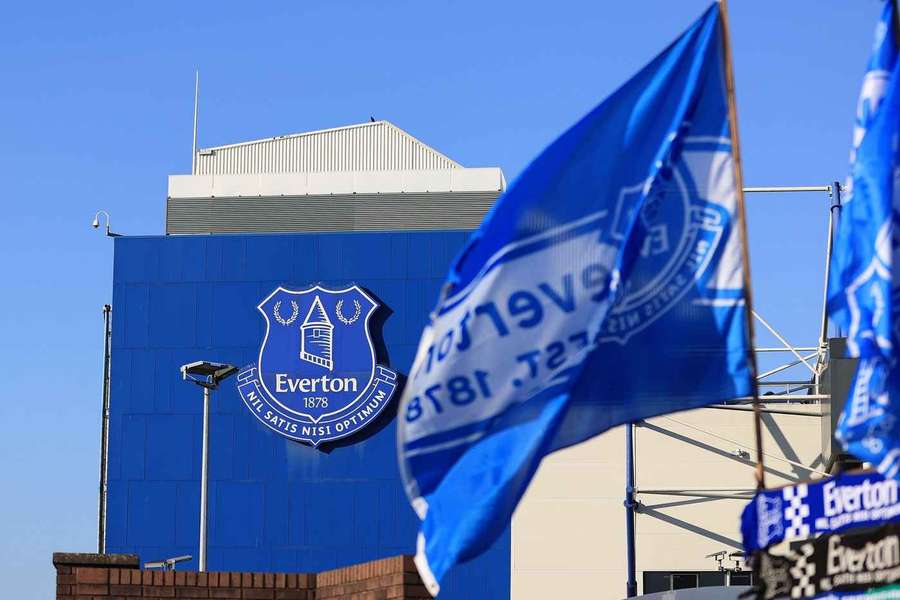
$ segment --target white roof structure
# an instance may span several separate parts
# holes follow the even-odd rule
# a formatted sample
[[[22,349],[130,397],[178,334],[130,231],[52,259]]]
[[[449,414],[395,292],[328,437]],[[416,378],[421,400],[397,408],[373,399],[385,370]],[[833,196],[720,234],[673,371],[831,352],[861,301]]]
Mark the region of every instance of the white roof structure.
[[[387,171],[437,170],[461,168],[461,165],[389,122],[384,120],[360,124],[201,149],[197,154],[195,175],[220,175]]]
[[[374,122],[208,148],[197,151],[192,175],[169,175],[165,231],[170,234],[325,231],[475,229],[507,183],[499,167],[466,168],[387,121]]]

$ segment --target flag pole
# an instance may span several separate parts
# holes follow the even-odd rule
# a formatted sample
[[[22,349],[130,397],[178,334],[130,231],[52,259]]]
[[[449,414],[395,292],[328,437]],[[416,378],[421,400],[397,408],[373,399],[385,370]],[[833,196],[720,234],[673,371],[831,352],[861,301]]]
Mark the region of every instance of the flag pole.
[[[756,455],[756,479],[757,489],[765,489],[765,476],[762,445],[762,424],[757,375],[758,371],[756,357],[753,345],[755,340],[751,286],[749,253],[742,171],[735,92],[735,88],[730,33],[728,21],[727,0],[718,0],[721,20],[724,57],[724,71],[727,95],[729,122],[732,141],[732,151],[735,175],[735,190],[737,197],[737,207],[743,268],[743,282],[747,335],[750,344],[747,357],[750,373],[752,390]]]

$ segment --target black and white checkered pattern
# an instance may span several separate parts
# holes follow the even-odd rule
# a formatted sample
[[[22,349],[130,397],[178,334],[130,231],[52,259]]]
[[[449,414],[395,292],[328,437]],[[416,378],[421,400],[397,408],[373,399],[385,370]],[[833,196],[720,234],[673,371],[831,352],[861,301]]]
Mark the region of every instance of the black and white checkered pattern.
[[[791,587],[791,599],[812,598],[816,593],[816,585],[811,582],[816,573],[816,564],[808,561],[813,553],[813,544],[805,544],[800,548],[801,552],[793,566],[790,569],[790,575],[798,582]]]
[[[785,540],[807,538],[810,534],[810,526],[805,520],[810,516],[810,507],[805,501],[808,495],[808,488],[807,484],[798,484],[798,485],[785,487],[783,491],[783,496],[786,501],[784,508],[784,513],[785,519],[789,521],[789,525],[785,531]]]

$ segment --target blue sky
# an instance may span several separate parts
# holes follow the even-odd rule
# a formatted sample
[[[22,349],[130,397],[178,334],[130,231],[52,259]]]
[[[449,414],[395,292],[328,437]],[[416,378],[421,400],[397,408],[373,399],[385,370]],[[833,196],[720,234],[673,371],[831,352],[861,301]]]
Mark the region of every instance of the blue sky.
[[[97,208],[110,210],[114,230],[128,234],[163,233],[167,174],[189,172],[194,68],[201,69],[201,147],[367,121],[370,115],[389,120],[467,166],[500,166],[511,180],[542,147],[634,73],[704,10],[707,0],[578,1],[489,3],[469,0],[456,2],[299,2],[265,6],[257,3],[17,2],[5,6],[0,29],[0,171],[3,175],[5,228],[0,243],[5,284],[0,299],[0,360],[5,368],[5,396],[0,405],[0,561],[7,575],[6,591],[21,599],[53,597],[51,552],[95,550],[102,331],[101,306],[111,299],[112,244],[88,226]],[[853,112],[880,4],[879,0],[732,1],[731,13],[744,170],[747,185],[822,185],[845,176]],[[824,193],[748,197],[753,278],[757,308],[797,345],[815,343],[821,303],[827,204]]]

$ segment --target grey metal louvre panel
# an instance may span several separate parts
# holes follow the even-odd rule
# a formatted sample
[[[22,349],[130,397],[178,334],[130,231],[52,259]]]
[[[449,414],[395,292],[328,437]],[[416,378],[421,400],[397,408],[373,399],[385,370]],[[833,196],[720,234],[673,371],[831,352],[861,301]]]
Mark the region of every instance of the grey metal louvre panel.
[[[494,191],[483,192],[465,192],[329,195],[290,197],[272,197],[167,199],[166,234],[242,233],[261,232],[303,232],[476,229],[500,192]]]
[[[404,170],[434,170],[456,168],[460,165],[397,127],[385,121],[364,124],[205,149],[197,153],[197,175],[226,175],[276,173],[301,173]]]

